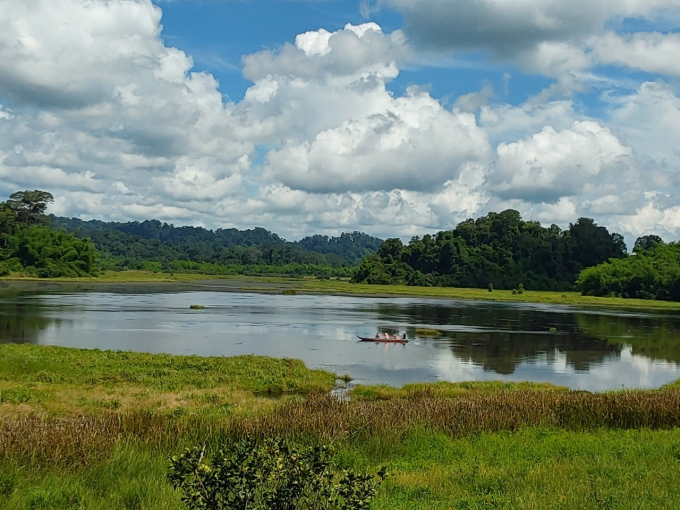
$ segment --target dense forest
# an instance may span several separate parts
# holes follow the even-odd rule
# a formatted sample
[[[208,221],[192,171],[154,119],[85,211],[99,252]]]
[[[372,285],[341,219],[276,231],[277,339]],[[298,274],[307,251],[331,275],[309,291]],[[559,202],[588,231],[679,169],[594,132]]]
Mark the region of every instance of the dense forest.
[[[8,201],[0,203],[0,276],[12,273],[21,273],[41,277],[71,277],[90,276],[97,273],[96,265],[98,254],[91,242],[62,231],[57,231],[49,227],[47,218],[44,213],[47,207],[55,199],[49,193],[36,190],[13,193]]]
[[[627,257],[627,249],[622,236],[596,224],[592,219],[581,218],[564,231],[554,224],[547,228],[536,222],[523,220],[517,211],[507,210],[500,213],[491,213],[475,220],[471,219],[462,222],[453,230],[440,232],[433,236],[414,237],[406,246],[398,239],[387,239],[376,253],[365,257],[352,281],[373,284],[402,284],[420,286],[443,286],[479,288],[516,289],[521,287],[537,290],[572,290],[580,271],[611,259],[623,259]]]
[[[614,296],[634,298],[680,301],[680,242],[666,244],[657,236],[646,236],[638,239],[633,250],[635,254],[625,259],[611,260],[585,270],[580,274],[577,284],[579,289],[585,295],[602,296]]]
[[[79,220],[45,215],[46,208],[55,200],[50,193],[36,190],[13,193],[7,202],[0,202],[0,276],[14,273],[45,277],[71,277],[95,275],[101,270],[141,269],[154,271],[197,272],[209,274],[257,274],[314,275],[318,277],[349,276],[357,283],[509,289],[560,290],[577,289],[586,295],[623,297],[680,301],[680,243],[664,243],[660,237],[651,235],[638,238],[630,257],[622,236],[596,224],[591,218],[581,218],[564,230],[555,225],[544,227],[538,222],[524,221],[516,210],[508,210],[461,222],[453,230],[412,238],[407,245],[398,239],[381,240],[359,232],[345,233],[338,237],[315,235],[291,243],[262,227],[249,230],[225,229],[210,230],[200,227],[178,227],[155,220],[123,223]]]
[[[124,269],[138,269],[186,272],[191,271],[215,274],[275,274],[331,276],[350,276],[353,269],[365,255],[376,252],[383,240],[359,232],[345,233],[338,237],[316,236],[307,237],[297,242],[287,242],[277,235],[262,228],[248,230],[226,229],[209,230],[201,227],[177,227],[156,220],[123,223],[79,220],[51,216],[52,227],[69,232],[81,238],[91,239],[102,256],[100,264],[103,269],[119,270]]]

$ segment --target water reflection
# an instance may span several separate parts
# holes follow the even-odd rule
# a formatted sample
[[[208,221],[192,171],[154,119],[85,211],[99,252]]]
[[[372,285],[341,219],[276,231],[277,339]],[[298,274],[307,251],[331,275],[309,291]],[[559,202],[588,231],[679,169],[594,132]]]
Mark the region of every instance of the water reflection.
[[[657,387],[680,377],[680,316],[671,314],[653,314],[574,309],[560,306],[491,303],[407,298],[365,298],[334,296],[292,296],[207,291],[169,287],[127,287],[111,289],[35,289],[20,292],[0,289],[0,341],[63,345],[76,347],[208,355],[258,354],[301,358],[309,365],[351,375],[363,383],[384,383],[396,385],[417,381],[491,379],[544,381],[584,389],[601,389],[625,387]],[[356,334],[373,336],[377,330],[394,332],[406,329],[412,341],[408,345],[356,344]],[[438,329],[444,336],[434,339],[416,338],[415,330],[420,327]],[[198,312],[189,310],[189,304],[202,303],[207,309]]]
[[[517,341],[517,335],[493,333],[457,333],[450,336],[452,353],[458,358],[481,366],[486,370],[494,371],[499,374],[513,374],[520,364],[543,357],[549,363],[555,363],[559,353],[565,353],[565,363],[579,372],[587,372],[595,365],[601,364],[613,354],[618,355],[621,350],[621,345],[610,345],[605,341],[594,338],[582,337],[572,333],[564,334],[539,333],[535,334],[526,333],[521,335],[521,341]]]
[[[62,319],[49,317],[45,315],[45,307],[40,301],[30,300],[26,301],[22,300],[20,296],[14,296],[14,300],[5,296],[0,306],[0,344],[7,343],[38,343],[41,333],[51,326],[57,326],[62,323]]]

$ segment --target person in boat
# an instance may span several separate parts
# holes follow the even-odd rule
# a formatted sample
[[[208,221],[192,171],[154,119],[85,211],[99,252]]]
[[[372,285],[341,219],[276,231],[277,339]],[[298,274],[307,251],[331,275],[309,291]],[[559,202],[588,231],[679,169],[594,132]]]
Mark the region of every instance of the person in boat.
[[[375,336],[376,339],[380,339],[381,337],[380,332],[377,332]]]
[[[401,339],[404,340],[406,340],[406,337],[407,335],[405,331],[402,331],[401,335]]]

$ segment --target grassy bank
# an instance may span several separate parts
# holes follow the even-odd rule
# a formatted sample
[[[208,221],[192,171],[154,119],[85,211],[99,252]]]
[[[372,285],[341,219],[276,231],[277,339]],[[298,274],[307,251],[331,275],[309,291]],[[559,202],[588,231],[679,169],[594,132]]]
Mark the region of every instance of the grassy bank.
[[[258,437],[282,435],[301,442],[323,442],[335,445],[338,466],[374,469],[384,464],[392,474],[380,490],[373,509],[513,509],[680,508],[680,388],[676,383],[660,390],[613,392],[595,394],[532,383],[449,383],[409,385],[402,388],[360,387],[350,402],[340,402],[326,393],[336,381],[333,374],[307,369],[301,362],[250,356],[231,358],[205,358],[91,351],[24,345],[0,345],[0,507],[4,509],[46,508],[53,509],[182,509],[182,503],[166,478],[168,457],[208,439],[208,448],[247,435]]]
[[[319,280],[312,277],[298,278],[255,276],[224,276],[136,271],[115,272],[109,271],[96,278],[58,278],[50,279],[3,277],[0,281],[13,282],[83,283],[87,284],[108,283],[198,283],[213,280],[212,284],[226,290],[280,292],[287,290],[302,294],[306,293],[339,295],[421,297],[451,299],[497,301],[524,303],[542,303],[575,306],[589,306],[636,309],[663,310],[680,310],[680,302],[676,302],[584,296],[577,292],[558,292],[526,290],[523,294],[514,294],[510,291],[498,290],[489,293],[487,289],[469,289],[442,287],[416,287],[400,285],[379,285],[351,284],[346,279]]]
[[[301,361],[257,356],[219,357],[175,356],[171,355],[72,349],[48,346],[22,345],[0,345],[0,405],[0,415],[25,415],[36,414],[61,415],[75,413],[96,413],[101,410],[115,410],[120,412],[197,413],[216,415],[228,415],[274,405],[271,396],[282,397],[318,391],[328,391],[334,387],[335,376],[325,371],[308,369]]]

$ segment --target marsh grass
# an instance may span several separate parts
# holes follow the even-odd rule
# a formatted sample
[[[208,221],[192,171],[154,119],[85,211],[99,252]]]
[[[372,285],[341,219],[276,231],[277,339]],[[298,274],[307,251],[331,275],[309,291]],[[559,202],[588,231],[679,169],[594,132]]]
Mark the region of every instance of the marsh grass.
[[[380,437],[388,443],[397,441],[410,431],[421,429],[442,434],[455,439],[473,434],[520,430],[529,427],[549,427],[577,431],[603,429],[671,429],[680,426],[680,390],[625,392],[594,394],[584,392],[530,391],[517,390],[474,394],[452,398],[445,397],[341,402],[326,394],[313,394],[303,401],[286,402],[277,406],[276,412],[218,418],[211,416],[147,412],[125,413],[103,411],[97,415],[72,415],[61,417],[28,416],[20,418],[6,418],[0,421],[0,458],[19,458],[27,462],[73,465],[84,465],[97,460],[121,440],[136,440],[163,448],[171,447],[180,438],[199,442],[208,437],[217,440],[237,439],[248,435],[261,438],[277,436],[326,442],[342,442]]]
[[[473,394],[488,393],[503,391],[542,391],[569,392],[568,388],[545,383],[527,382],[485,381],[472,381],[456,383],[441,381],[433,383],[422,383],[408,384],[398,388],[386,385],[357,385],[352,392],[352,398],[359,400],[382,400],[432,398],[450,398]]]
[[[437,337],[442,336],[442,332],[435,329],[419,328],[415,330],[416,335],[426,337]]]
[[[166,478],[168,457],[207,440],[208,449],[248,435],[262,439],[278,435],[304,443],[334,443],[339,467],[374,468],[384,464],[394,474],[382,485],[374,509],[513,509],[680,508],[680,383],[656,391],[578,392],[545,384],[492,382],[418,384],[398,388],[357,386],[350,401],[340,401],[328,394],[336,376],[306,369],[300,362],[255,357],[201,358],[88,351],[24,345],[0,348],[0,509],[182,509],[181,500]],[[264,398],[256,392],[284,387],[297,389],[281,398]]]
[[[301,360],[277,359],[261,356],[213,357],[183,356],[112,351],[86,350],[24,344],[20,345],[0,345],[0,379],[21,383],[55,383],[94,386],[114,386],[122,384],[166,391],[174,391],[186,389],[206,389],[220,387],[263,393],[305,392],[330,390],[334,386],[335,376],[329,372],[308,369]]]
[[[335,386],[335,375],[321,370],[310,370],[301,361],[253,356],[230,358],[207,358],[74,349],[26,345],[0,345],[0,416],[20,417],[35,414],[63,415],[76,414],[96,414],[103,410],[116,410],[123,413],[148,412],[159,414],[211,416],[217,418],[233,415],[263,412],[296,395],[317,391],[329,391]]]

